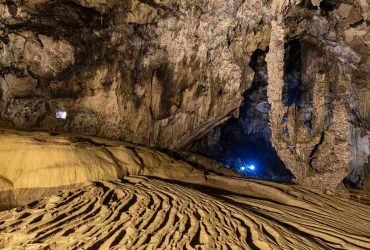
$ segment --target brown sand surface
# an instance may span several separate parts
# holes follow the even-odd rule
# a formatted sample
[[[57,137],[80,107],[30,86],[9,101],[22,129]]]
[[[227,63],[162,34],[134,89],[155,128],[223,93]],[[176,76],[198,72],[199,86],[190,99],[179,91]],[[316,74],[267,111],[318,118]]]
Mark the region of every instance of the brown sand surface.
[[[210,178],[211,183],[218,183],[219,188],[194,184],[187,184],[177,181],[166,181],[140,176],[132,176],[122,180],[97,182],[75,189],[61,191],[54,195],[6,212],[0,212],[0,246],[5,249],[362,249],[370,249],[370,207],[356,202],[327,195],[317,191],[262,181],[252,181],[220,177]],[[250,190],[244,193],[237,188],[235,192],[222,190],[223,185],[243,186]]]

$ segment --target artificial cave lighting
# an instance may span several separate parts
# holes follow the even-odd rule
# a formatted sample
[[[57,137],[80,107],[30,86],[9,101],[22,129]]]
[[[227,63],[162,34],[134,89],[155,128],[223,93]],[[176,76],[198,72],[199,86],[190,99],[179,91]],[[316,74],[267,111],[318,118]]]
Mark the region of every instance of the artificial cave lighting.
[[[58,119],[66,119],[67,115],[67,112],[65,111],[57,110],[55,114],[55,117]]]

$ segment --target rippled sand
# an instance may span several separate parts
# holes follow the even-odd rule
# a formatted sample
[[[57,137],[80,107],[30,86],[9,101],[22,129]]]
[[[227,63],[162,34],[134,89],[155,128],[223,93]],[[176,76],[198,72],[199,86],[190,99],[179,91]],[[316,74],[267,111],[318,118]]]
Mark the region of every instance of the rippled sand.
[[[82,187],[59,192],[55,195],[12,210],[0,213],[0,246],[7,249],[370,249],[370,207],[359,203],[326,195],[317,191],[262,181],[251,181],[212,176],[207,180],[214,187],[136,176],[126,177],[122,180],[88,183]],[[234,185],[236,192],[226,191],[220,188],[230,189]]]

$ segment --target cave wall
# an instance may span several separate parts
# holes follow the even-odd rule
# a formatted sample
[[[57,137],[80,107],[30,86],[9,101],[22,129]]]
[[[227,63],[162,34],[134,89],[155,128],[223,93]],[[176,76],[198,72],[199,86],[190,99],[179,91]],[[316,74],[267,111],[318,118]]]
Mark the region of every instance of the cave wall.
[[[321,4],[316,13],[305,14],[300,10],[293,8],[288,9],[289,2],[284,5],[276,1],[276,10],[272,25],[269,53],[267,58],[269,82],[268,87],[268,97],[271,105],[270,116],[270,125],[272,132],[271,141],[279,156],[295,176],[295,181],[300,184],[348,196],[343,186],[342,181],[348,173],[348,167],[353,158],[349,146],[349,122],[351,122],[351,94],[356,95],[356,90],[352,86],[356,81],[352,75],[368,73],[362,67],[367,64],[362,59],[361,55],[367,47],[363,44],[354,43],[361,40],[360,37],[367,28],[357,11],[356,6],[341,3],[330,9],[324,8]],[[314,76],[315,84],[309,89],[310,81],[306,87],[306,97],[310,95],[313,101],[303,108],[295,104],[285,114],[283,102],[281,102],[285,79],[283,67],[287,63],[284,59],[284,44],[287,32],[291,37],[297,36],[297,31],[301,40],[307,41],[317,45],[316,51],[321,51],[316,63],[307,64],[312,58],[304,58],[302,73]],[[306,109],[311,108],[310,120],[307,124]],[[303,15],[310,16],[305,20],[295,18]],[[360,29],[355,31],[351,30],[351,38],[345,33],[354,28]],[[307,77],[302,76],[302,84],[306,86]],[[346,42],[342,41],[344,37],[348,38]]]
[[[303,47],[304,54],[303,59],[303,82],[310,97],[305,99],[310,101],[308,107],[312,109],[310,125],[310,137],[295,133],[301,140],[294,152],[290,152],[290,156],[296,152],[295,159],[301,157],[300,162],[309,163],[298,167],[294,166],[290,167],[301,171],[303,184],[344,194],[341,182],[347,175],[349,179],[353,178],[354,169],[364,169],[367,156],[362,155],[356,152],[366,152],[366,138],[362,138],[363,143],[358,143],[359,138],[353,135],[353,127],[360,130],[364,129],[363,125],[358,126],[357,120],[366,120],[367,115],[361,111],[366,105],[366,101],[361,104],[359,100],[363,94],[368,92],[367,85],[368,66],[366,36],[368,30],[366,20],[367,15],[363,8],[363,3],[355,1],[351,4],[332,1],[331,8],[324,8],[321,3],[320,9],[321,17],[314,15],[311,20],[307,20],[300,23],[292,30],[304,30],[306,41]],[[295,121],[294,127],[299,131],[300,125]],[[312,87],[313,80],[317,81]],[[294,159],[290,164],[294,165]],[[317,145],[312,149],[313,144]],[[299,150],[300,146],[304,150]]]
[[[268,45],[269,33],[270,5],[257,0],[251,2],[233,1],[109,1],[49,1],[42,0],[29,2],[19,1],[9,1],[0,4],[0,107],[1,119],[20,129],[38,129],[89,134],[121,139],[147,145],[168,148],[180,148],[235,114],[243,99],[242,92],[251,85],[253,75],[248,65],[250,54],[258,47],[264,48]],[[67,110],[67,120],[55,120],[55,110]]]

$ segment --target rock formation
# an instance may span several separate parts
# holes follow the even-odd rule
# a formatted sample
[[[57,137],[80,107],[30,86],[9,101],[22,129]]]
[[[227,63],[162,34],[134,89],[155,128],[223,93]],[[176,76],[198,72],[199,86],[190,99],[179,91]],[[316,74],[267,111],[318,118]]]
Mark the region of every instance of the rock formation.
[[[281,95],[284,85],[284,46],[285,36],[283,27],[288,25],[284,19],[283,9],[278,5],[276,21],[272,21],[272,27],[270,43],[270,51],[267,57],[269,79],[268,96],[271,105],[270,116],[270,125],[272,132],[271,140],[280,157],[292,172],[299,184],[336,192],[346,196],[342,182],[348,172],[347,168],[352,159],[348,144],[348,115],[350,111],[346,107],[347,88],[351,85],[351,79],[347,81],[341,79],[340,76],[349,76],[341,71],[335,90],[336,97],[326,96],[329,91],[325,77],[325,73],[321,70],[317,73],[313,93],[313,100],[311,118],[311,126],[305,127],[303,112],[293,104],[285,114]],[[346,19],[349,25],[360,21],[352,6],[342,4],[337,11],[338,15]],[[340,60],[346,63],[359,63],[360,58],[354,51],[347,47],[342,49],[352,57]],[[325,106],[327,102],[331,103],[331,121],[325,124]],[[284,115],[288,116],[285,125],[284,123]],[[325,36],[319,38],[325,39]]]
[[[303,123],[303,114],[298,109],[295,104],[289,108],[286,114],[282,100],[282,95],[284,84],[284,31],[281,25],[274,21],[272,24],[272,30],[270,44],[270,51],[266,60],[268,64],[269,83],[267,88],[269,101],[271,105],[270,114],[270,125],[272,132],[271,140],[280,157],[286,165],[292,172],[295,177],[297,182],[309,186],[336,192],[336,188],[347,175],[347,167],[351,160],[351,156],[348,148],[347,137],[348,132],[347,115],[343,100],[334,102],[333,115],[333,124],[324,132],[324,118],[325,96],[326,85],[325,76],[317,73],[313,96],[312,126],[308,132]],[[284,116],[287,116],[286,123],[284,121]]]
[[[25,129],[36,128],[54,131],[76,132],[126,140],[148,145],[166,148],[179,148],[195,139],[232,115],[236,115],[242,100],[241,94],[251,83],[249,56],[259,45],[267,46],[268,10],[258,0],[248,4],[231,1],[208,1],[204,2],[178,1],[134,1],[66,1],[62,2],[44,1],[21,2],[15,1],[0,5],[1,39],[1,118],[11,122],[14,127]],[[66,121],[55,120],[55,110],[66,110],[68,114]]]
[[[6,125],[14,128],[79,133],[123,140],[154,147],[177,150],[187,148],[202,137],[207,138],[208,145],[215,143],[220,136],[214,136],[231,116],[238,117],[243,100],[242,94],[253,85],[254,68],[250,66],[251,58],[257,51],[265,51],[268,71],[268,101],[271,105],[269,118],[271,132],[266,126],[259,137],[270,139],[278,155],[300,184],[336,192],[344,176],[354,185],[364,187],[370,178],[368,161],[369,143],[369,116],[368,89],[370,32],[368,26],[370,18],[369,4],[364,0],[345,2],[334,0],[261,0],[245,1],[233,0],[159,1],[138,0],[120,1],[113,0],[89,1],[81,0],[55,1],[48,0],[22,1],[4,1],[0,5],[0,126]],[[286,53],[292,41],[299,43],[300,59],[295,61]],[[292,104],[285,102],[293,83],[302,91]],[[67,119],[55,119],[56,110],[67,112]],[[266,114],[260,125],[242,125],[246,129],[265,126]],[[8,181],[1,179],[1,186],[9,185]],[[266,102],[262,109],[269,110]]]
[[[268,73],[267,97],[271,107],[269,117],[270,121],[271,135],[267,131],[254,129],[253,122],[257,121],[262,125],[266,121],[260,118],[261,112],[250,113],[260,104],[257,99],[247,107],[238,122],[246,129],[242,138],[249,139],[251,144],[259,143],[255,140],[250,140],[250,134],[254,134],[255,139],[268,136],[281,159],[292,172],[297,182],[301,184],[347,195],[341,183],[343,178],[360,187],[365,187],[368,176],[368,124],[367,102],[365,99],[368,94],[368,74],[367,69],[368,57],[367,38],[368,29],[366,20],[368,7],[361,1],[350,4],[342,4],[337,1],[312,1],[312,6],[309,1],[272,1],[274,17],[271,26],[269,46],[266,57]],[[223,138],[222,134],[216,138],[208,135],[196,143],[192,150],[202,153],[207,151],[203,145],[220,145],[217,138]],[[216,129],[226,133],[230,123]],[[261,81],[256,81],[256,84],[266,84]],[[261,73],[256,71],[257,77]],[[268,151],[268,142],[265,150]],[[297,44],[294,49],[293,43]]]
[[[227,247],[233,249],[366,249],[370,248],[370,207],[354,201],[337,197],[319,190],[271,182],[241,178],[237,173],[209,159],[186,152],[175,151],[161,152],[134,144],[82,135],[41,132],[28,132],[0,129],[0,209],[5,211],[0,212],[0,248],[9,249],[166,249],[223,249]],[[356,193],[355,197],[368,202],[367,198]]]
[[[337,0],[71,0],[60,1],[44,0],[22,1],[9,0],[0,2],[0,248],[9,249],[370,249],[370,199],[366,189],[370,191],[370,94],[370,9],[368,0],[341,1]],[[247,178],[236,171],[236,159],[246,169],[238,147],[249,150],[250,155],[263,158],[267,168],[253,177],[277,179],[285,184]],[[343,180],[348,184],[365,190],[346,189]],[[213,159],[231,163],[232,168],[217,162]],[[195,153],[200,153],[215,158],[209,159]]]

